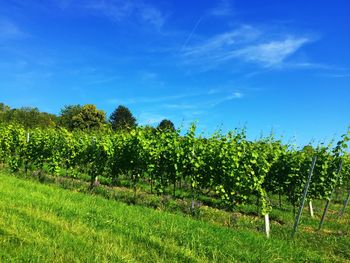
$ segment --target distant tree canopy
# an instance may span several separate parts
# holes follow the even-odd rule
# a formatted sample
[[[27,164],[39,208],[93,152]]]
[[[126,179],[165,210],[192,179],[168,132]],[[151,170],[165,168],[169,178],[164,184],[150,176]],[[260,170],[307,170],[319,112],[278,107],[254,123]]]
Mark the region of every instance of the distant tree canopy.
[[[66,106],[61,110],[60,119],[60,124],[70,130],[77,129],[82,129],[80,130],[89,129],[99,129],[103,127],[106,123],[105,112],[97,109],[95,105],[87,104],[83,106],[79,105],[72,105]]]
[[[159,124],[157,127],[158,130],[165,131],[176,131],[175,126],[172,121],[171,121],[167,119],[163,119]]]
[[[8,111],[10,111],[10,107],[4,104],[5,103],[0,103],[0,123],[4,123],[5,121],[5,116]]]
[[[67,105],[62,109],[61,110],[59,118],[59,122],[60,126],[62,126],[70,130],[72,130],[75,128],[74,124],[73,117],[79,114],[82,110],[82,106],[78,104],[79,105]]]
[[[15,123],[23,125],[25,128],[46,127],[52,127],[56,126],[58,119],[56,115],[44,112],[40,112],[38,108],[28,107],[24,107],[17,109],[12,109],[8,106],[3,103],[0,103],[0,123]]]
[[[41,111],[37,108],[29,107],[24,107],[17,109],[12,109],[8,106],[0,102],[0,123],[14,123],[22,125],[26,128],[34,128],[38,127],[42,128],[51,127],[63,127],[71,131],[76,129],[80,130],[93,129],[111,129],[119,131],[128,131],[138,126],[135,118],[127,107],[120,105],[113,111],[107,123],[105,111],[97,109],[95,105],[91,104],[81,105],[66,105],[61,110],[59,116]],[[156,128],[149,125],[142,127],[153,132],[160,131],[175,131],[175,127],[172,121],[165,119],[163,119]]]
[[[0,103],[0,113],[3,113],[10,110],[11,108],[3,103]]]
[[[129,109],[127,107],[120,105],[119,107],[114,110],[110,116],[109,121],[112,126],[113,130],[129,130],[136,127],[137,125],[136,120]]]

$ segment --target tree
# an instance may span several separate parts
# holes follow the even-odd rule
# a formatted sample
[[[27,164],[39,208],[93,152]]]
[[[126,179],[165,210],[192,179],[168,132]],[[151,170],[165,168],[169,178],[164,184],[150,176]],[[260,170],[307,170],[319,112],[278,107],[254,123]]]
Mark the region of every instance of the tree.
[[[80,112],[72,117],[72,124],[74,129],[97,129],[101,128],[106,124],[105,113],[104,111],[100,110],[97,109],[95,105],[91,104],[86,104],[81,108]]]
[[[5,118],[7,113],[8,113],[9,110],[10,112],[10,107],[4,104],[5,103],[0,103],[0,123],[5,122]]]
[[[129,109],[126,107],[121,105],[113,111],[113,112],[110,116],[109,121],[111,124],[113,129],[116,130],[129,130],[135,128],[137,125],[136,120],[133,116]]]
[[[6,112],[10,110],[10,107],[3,103],[0,103],[0,113]]]
[[[175,126],[172,121],[171,121],[167,119],[163,119],[159,124],[157,127],[158,130],[165,131],[176,131]]]
[[[155,134],[157,130],[156,128],[150,125],[144,125],[143,128],[145,131]]]
[[[81,113],[83,107],[81,105],[77,104],[78,105],[67,105],[62,109],[61,110],[59,118],[59,123],[60,125],[65,127],[70,130],[72,130],[75,128],[74,125],[73,117],[76,116]]]
[[[0,104],[0,118],[2,122],[7,123],[14,123],[23,125],[25,128],[46,127],[51,127],[56,125],[57,119],[57,115],[51,114],[44,112],[40,112],[38,108],[28,107],[23,107],[19,109],[10,109],[8,106]]]

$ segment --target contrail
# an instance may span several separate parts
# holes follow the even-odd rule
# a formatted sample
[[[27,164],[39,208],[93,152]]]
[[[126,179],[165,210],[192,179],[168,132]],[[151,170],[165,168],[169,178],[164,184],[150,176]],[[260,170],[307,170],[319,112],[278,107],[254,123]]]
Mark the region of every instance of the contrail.
[[[201,22],[203,18],[203,17],[204,16],[200,17],[190,33],[183,45],[181,49],[180,48],[180,52],[184,50],[184,49],[187,45],[194,33]]]

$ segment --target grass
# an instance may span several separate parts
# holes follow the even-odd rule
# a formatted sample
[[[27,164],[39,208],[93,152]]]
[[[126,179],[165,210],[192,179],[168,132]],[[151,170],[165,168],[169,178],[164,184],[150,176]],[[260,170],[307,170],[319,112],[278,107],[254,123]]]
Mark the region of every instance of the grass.
[[[297,237],[293,241],[290,237],[293,217],[288,206],[283,209],[274,209],[271,214],[272,224],[272,237],[267,240],[261,230],[263,221],[252,213],[256,208],[247,206],[234,213],[230,213],[204,206],[200,208],[200,216],[196,219],[181,213],[172,213],[137,205],[128,205],[122,202],[106,199],[98,194],[92,195],[64,189],[55,185],[44,185],[30,179],[17,178],[4,171],[0,171],[0,262],[176,262],[350,262],[350,223],[349,209],[342,219],[337,218],[336,213],[340,208],[340,204],[333,204],[323,230],[316,232],[323,203],[315,202],[316,218],[312,219],[304,213]],[[224,226],[229,214],[233,217],[229,228]]]

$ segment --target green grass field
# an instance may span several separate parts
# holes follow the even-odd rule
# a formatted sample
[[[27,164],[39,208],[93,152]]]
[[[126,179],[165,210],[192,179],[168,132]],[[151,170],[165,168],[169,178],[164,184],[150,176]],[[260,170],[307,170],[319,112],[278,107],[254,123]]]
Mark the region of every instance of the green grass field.
[[[135,205],[130,205],[112,200],[108,200],[98,195],[92,195],[66,190],[54,185],[44,185],[32,180],[17,178],[6,172],[0,172],[0,262],[350,262],[350,223],[349,210],[343,219],[337,219],[331,212],[324,229],[320,232],[315,231],[319,217],[312,219],[305,214],[297,236],[293,241],[290,234],[293,217],[289,212],[275,209],[271,215],[272,221],[272,237],[268,240],[259,229],[262,223],[253,216],[240,216],[232,227],[226,227],[209,221],[194,219],[188,216],[153,209]],[[338,205],[332,209],[340,209]]]

